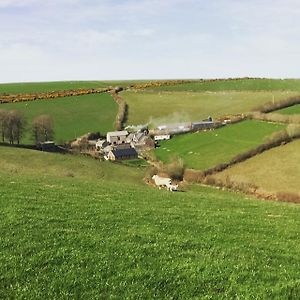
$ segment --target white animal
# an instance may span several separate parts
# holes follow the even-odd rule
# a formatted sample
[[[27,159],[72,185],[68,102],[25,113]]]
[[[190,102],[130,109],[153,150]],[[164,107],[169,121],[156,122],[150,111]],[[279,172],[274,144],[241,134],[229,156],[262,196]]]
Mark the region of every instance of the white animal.
[[[170,191],[177,191],[178,187],[178,185],[173,185],[170,178],[166,178],[158,176],[159,175],[154,175],[152,178],[157,186],[164,186]]]

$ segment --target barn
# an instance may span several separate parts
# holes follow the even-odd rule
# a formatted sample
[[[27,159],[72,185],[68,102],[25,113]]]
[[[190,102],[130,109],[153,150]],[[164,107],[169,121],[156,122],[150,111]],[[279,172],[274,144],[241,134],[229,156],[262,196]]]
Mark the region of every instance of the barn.
[[[110,151],[108,155],[108,159],[113,161],[122,160],[136,159],[138,158],[138,154],[134,148],[127,148],[123,149],[118,148],[120,149],[115,149]]]

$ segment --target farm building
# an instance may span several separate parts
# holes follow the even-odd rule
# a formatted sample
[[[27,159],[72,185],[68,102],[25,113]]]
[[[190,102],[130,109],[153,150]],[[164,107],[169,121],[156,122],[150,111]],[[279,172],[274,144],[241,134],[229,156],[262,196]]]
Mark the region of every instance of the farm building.
[[[134,148],[127,148],[123,149],[117,149],[111,150],[108,154],[108,159],[113,161],[120,160],[125,160],[134,159],[138,158],[138,154]]]
[[[154,138],[155,141],[168,140],[170,139],[170,135],[168,134],[164,135],[155,135]]]
[[[108,142],[105,140],[99,140],[101,139],[97,140],[95,146],[97,151],[101,151],[99,150],[103,149],[108,146]]]
[[[107,142],[114,145],[121,144],[126,142],[126,140],[128,133],[127,131],[117,131],[113,132],[108,132],[107,135]]]
[[[197,130],[206,129],[213,128],[214,124],[214,122],[212,121],[203,121],[199,122],[193,122],[192,125],[192,130]]]

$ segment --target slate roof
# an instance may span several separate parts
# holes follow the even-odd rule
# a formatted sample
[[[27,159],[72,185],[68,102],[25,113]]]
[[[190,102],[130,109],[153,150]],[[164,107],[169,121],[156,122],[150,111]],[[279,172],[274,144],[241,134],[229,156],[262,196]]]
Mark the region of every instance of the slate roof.
[[[107,134],[107,138],[115,136],[127,136],[128,134],[128,132],[126,131],[116,131],[114,132],[108,132]]]
[[[120,158],[125,156],[129,157],[127,156],[136,156],[138,155],[135,149],[133,148],[128,148],[126,149],[120,149],[112,150],[112,152],[116,158]]]

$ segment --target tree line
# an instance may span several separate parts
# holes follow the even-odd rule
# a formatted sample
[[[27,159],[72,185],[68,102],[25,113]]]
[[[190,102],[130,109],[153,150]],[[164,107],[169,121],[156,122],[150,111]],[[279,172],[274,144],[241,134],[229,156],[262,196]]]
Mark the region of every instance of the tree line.
[[[0,128],[1,142],[5,143],[7,142],[11,144],[19,144],[25,133],[29,130],[31,131],[32,139],[36,145],[46,141],[52,140],[54,136],[53,123],[52,118],[48,115],[41,115],[34,118],[29,127],[27,121],[24,115],[21,111],[13,110],[0,110]]]

